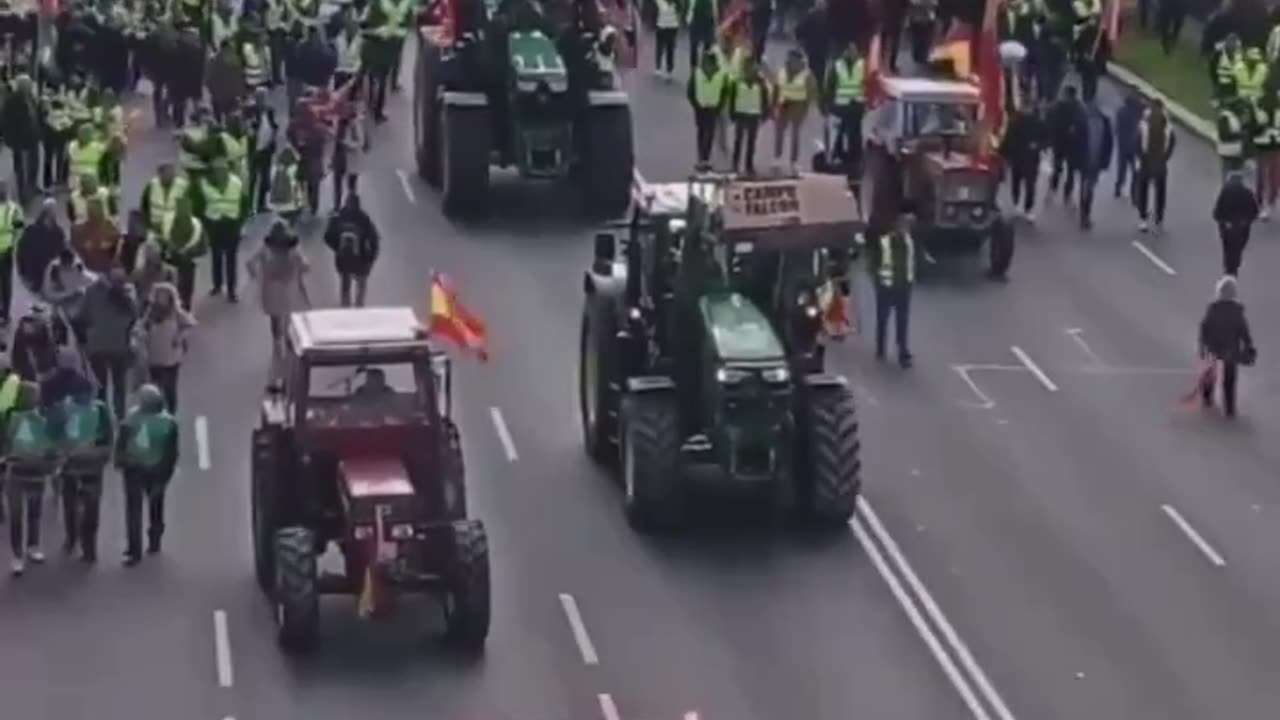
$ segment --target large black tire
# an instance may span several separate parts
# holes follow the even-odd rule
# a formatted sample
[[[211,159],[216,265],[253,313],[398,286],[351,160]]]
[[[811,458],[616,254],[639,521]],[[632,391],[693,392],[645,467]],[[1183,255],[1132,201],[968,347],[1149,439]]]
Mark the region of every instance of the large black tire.
[[[437,95],[440,67],[440,50],[434,44],[420,39],[418,46],[418,56],[415,71],[414,124],[415,152],[418,174],[429,186],[439,189],[441,182],[441,167],[439,151],[438,100]]]
[[[823,529],[845,525],[853,515],[861,488],[861,468],[859,426],[854,397],[846,386],[812,387],[800,395],[805,405],[801,410],[801,438],[805,445],[801,449],[801,472],[797,473],[800,507],[807,520]]]
[[[442,491],[445,495],[442,504],[448,520],[464,520],[468,515],[465,476],[465,467],[459,429],[452,420],[446,420],[444,427],[444,446],[442,450]]]
[[[271,431],[258,430],[253,433],[253,453],[251,461],[251,525],[256,579],[262,592],[270,593],[274,587],[276,572],[275,558],[276,526],[276,485],[274,476],[277,470],[274,459],[275,445]]]
[[[652,392],[625,397],[622,406],[622,454],[625,516],[633,528],[643,532],[670,527],[678,521],[682,508],[679,406],[674,393]]]
[[[634,151],[631,114],[628,105],[603,105],[586,107],[578,126],[580,179],[584,206],[590,215],[609,219],[623,217],[630,203],[634,169]]]
[[[440,109],[438,135],[440,148],[442,201],[444,213],[449,217],[466,219],[479,216],[486,207],[489,184],[490,138],[490,125],[489,108],[481,106],[445,106]]]
[[[607,298],[589,294],[586,301],[581,322],[579,356],[579,409],[585,449],[589,457],[605,466],[615,465],[619,459],[618,446],[618,422],[619,402],[618,381],[619,371],[612,343],[616,341],[617,321]]]
[[[447,641],[460,650],[474,652],[482,650],[489,632],[491,620],[491,592],[489,558],[487,537],[483,524],[478,520],[460,520],[452,524],[453,551],[448,585],[445,590],[444,603]]]
[[[319,598],[316,580],[317,570],[314,535],[310,529],[295,526],[278,529],[275,538],[275,562],[276,568],[274,598],[278,645],[287,652],[296,653],[313,649],[318,639],[319,625]]]
[[[1003,219],[998,219],[993,225],[989,242],[989,275],[994,279],[1002,280],[1007,279],[1007,274],[1012,262],[1016,243],[1014,224]]]

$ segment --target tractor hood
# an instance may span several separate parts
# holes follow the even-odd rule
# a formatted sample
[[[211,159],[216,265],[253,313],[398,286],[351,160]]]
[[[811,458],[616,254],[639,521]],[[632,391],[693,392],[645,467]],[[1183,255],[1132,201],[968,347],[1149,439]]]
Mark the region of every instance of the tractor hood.
[[[404,463],[397,459],[365,457],[346,457],[339,462],[339,469],[347,497],[356,502],[414,496],[414,490]]]
[[[964,170],[987,173],[992,169],[991,163],[972,154],[954,151],[947,153],[940,151],[932,151],[924,155],[929,168],[934,171],[946,172]]]
[[[568,89],[568,76],[564,63],[555,45],[545,34],[537,30],[511,32],[508,39],[509,60],[515,88],[519,93],[533,93],[543,86],[551,93],[562,93]]]
[[[699,300],[699,309],[717,358],[728,363],[773,364],[786,364],[786,355],[781,343],[767,317],[747,297],[735,292],[709,294]]]

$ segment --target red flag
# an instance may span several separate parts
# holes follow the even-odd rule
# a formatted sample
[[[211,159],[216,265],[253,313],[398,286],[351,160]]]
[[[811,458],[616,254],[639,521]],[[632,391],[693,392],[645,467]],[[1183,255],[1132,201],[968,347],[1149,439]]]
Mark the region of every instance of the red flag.
[[[723,13],[722,19],[717,28],[717,37],[729,39],[736,43],[748,37],[750,20],[750,5],[744,0],[734,0]]]
[[[1120,29],[1120,0],[1108,0],[1104,15],[1102,29],[1103,33],[1106,37],[1113,52],[1117,45]]]
[[[980,118],[980,141],[981,155],[989,159],[994,154],[1005,128],[1004,75],[999,53],[999,41],[997,29],[997,15],[999,3],[994,0],[989,0],[986,5],[981,32],[978,39],[974,58],[981,95]]]
[[[872,33],[865,63],[864,94],[864,102],[868,107],[872,106],[883,96],[882,75],[880,68],[881,62],[881,34],[877,31]]]
[[[458,301],[456,288],[448,278],[438,273],[433,273],[430,288],[431,316],[430,333],[446,338],[462,349],[474,353],[481,362],[487,362],[489,358],[487,348],[487,330],[485,324],[474,314]]]

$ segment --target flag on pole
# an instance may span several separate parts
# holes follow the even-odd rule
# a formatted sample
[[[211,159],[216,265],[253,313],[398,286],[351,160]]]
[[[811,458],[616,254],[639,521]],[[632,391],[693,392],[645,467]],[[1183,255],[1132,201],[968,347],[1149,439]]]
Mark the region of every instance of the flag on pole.
[[[930,52],[929,59],[930,65],[948,63],[951,67],[951,72],[959,79],[967,79],[972,76],[973,68],[976,63],[973,29],[965,22],[955,22],[945,37]]]
[[[999,52],[999,40],[997,26],[997,14],[1000,4],[992,0],[986,3],[981,31],[974,52],[981,98],[980,113],[980,156],[989,159],[995,154],[1005,129],[1005,111],[1004,74]]]
[[[462,349],[474,353],[481,362],[487,362],[489,358],[487,348],[487,329],[483,321],[459,302],[455,285],[443,274],[433,272],[430,289],[431,316],[430,329],[431,334],[440,336],[449,340]]]
[[[384,544],[385,525],[384,520],[386,508],[379,506],[375,508],[375,521],[371,549],[367,558],[361,591],[358,604],[358,615],[362,618],[369,618],[377,613],[381,605],[377,574],[374,569],[376,563],[385,562],[388,548]]]
[[[1107,0],[1103,21],[1102,31],[1108,41],[1110,47],[1114,51],[1119,37],[1120,27],[1120,20],[1121,0]]]

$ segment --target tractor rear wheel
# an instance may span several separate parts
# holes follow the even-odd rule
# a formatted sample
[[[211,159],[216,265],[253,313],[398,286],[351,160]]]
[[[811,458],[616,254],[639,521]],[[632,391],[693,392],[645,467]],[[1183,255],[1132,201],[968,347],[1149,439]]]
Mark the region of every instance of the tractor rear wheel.
[[[999,219],[993,225],[989,242],[989,275],[994,279],[1005,280],[1010,267],[1015,249],[1015,233],[1013,224],[1003,219]]]
[[[440,67],[440,49],[430,42],[422,41],[417,48],[419,54],[416,69],[414,107],[414,122],[415,154],[419,176],[432,187],[439,188],[441,183],[441,158],[438,136],[440,129],[438,123],[439,114],[437,92]]]
[[[273,444],[269,433],[255,432],[253,438],[253,455],[251,471],[251,525],[256,579],[261,590],[270,594],[275,578],[275,509],[274,496],[275,484],[273,476],[275,469]]]
[[[319,603],[316,579],[317,571],[314,533],[305,527],[289,527],[278,530],[275,536],[275,578],[274,597],[278,644],[285,650],[292,653],[308,651],[314,647],[318,639],[319,623]]]
[[[802,438],[806,444],[800,455],[804,460],[801,474],[801,509],[812,523],[825,528],[843,526],[853,516],[861,486],[861,470],[859,426],[853,394],[845,386],[811,387],[806,394],[807,407],[803,409]]]
[[[579,122],[577,132],[580,138],[578,163],[581,171],[580,178],[584,206],[590,215],[612,219],[624,215],[630,202],[634,170],[634,152],[631,114],[627,104],[614,105],[596,105],[586,108]]]
[[[455,422],[447,419],[444,423],[444,448],[442,449],[443,467],[441,475],[443,485],[441,490],[444,495],[444,508],[447,518],[453,520],[464,520],[467,516],[467,505],[464,460],[461,445],[460,433]]]
[[[437,131],[441,169],[442,202],[444,213],[449,217],[467,219],[475,217],[482,213],[487,203],[489,181],[490,141],[490,116],[488,107],[445,105],[440,109]]]
[[[632,527],[641,531],[650,531],[670,526],[677,521],[681,509],[679,408],[673,393],[651,393],[627,396],[622,403],[622,452],[625,514]]]
[[[580,331],[579,378],[579,409],[585,449],[591,458],[601,465],[616,465],[617,459],[618,394],[615,385],[616,371],[611,344],[616,338],[616,318],[606,299],[591,294],[586,300]]]
[[[447,640],[458,649],[470,652],[477,652],[483,649],[489,632],[491,617],[491,594],[489,557],[487,537],[483,524],[479,520],[469,519],[454,522],[452,526],[452,565],[449,584],[443,598]]]

